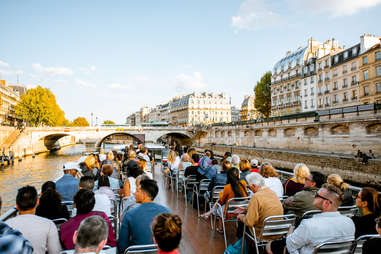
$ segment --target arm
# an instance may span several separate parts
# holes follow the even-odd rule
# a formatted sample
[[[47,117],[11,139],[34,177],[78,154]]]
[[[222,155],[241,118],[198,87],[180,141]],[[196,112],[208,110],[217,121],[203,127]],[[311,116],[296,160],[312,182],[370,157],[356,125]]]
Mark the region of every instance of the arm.
[[[216,176],[213,176],[210,182],[208,187],[208,191],[212,191],[214,187],[215,183]]]
[[[301,248],[309,244],[308,238],[309,239],[310,239],[308,227],[307,227],[304,219],[299,226],[298,226],[294,232],[287,236],[286,243],[287,250],[288,250],[290,254],[298,254]]]
[[[57,229],[54,223],[52,222],[51,221],[48,233],[47,246],[47,253],[59,253],[61,250],[61,244],[59,240],[59,237]]]
[[[250,199],[246,215],[240,215],[239,217],[242,222],[246,225],[250,227],[254,226],[257,224],[259,216],[259,205],[258,201],[255,197],[255,195]]]
[[[220,205],[224,205],[228,200],[227,200],[229,193],[229,189],[227,185],[226,184],[223,191],[219,193],[219,198],[218,202]]]

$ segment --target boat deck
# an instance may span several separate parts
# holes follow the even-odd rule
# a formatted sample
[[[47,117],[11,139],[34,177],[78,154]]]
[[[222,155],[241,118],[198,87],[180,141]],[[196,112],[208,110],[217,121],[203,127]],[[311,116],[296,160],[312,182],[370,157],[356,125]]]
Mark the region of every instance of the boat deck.
[[[205,253],[213,253],[217,254],[224,253],[225,247],[223,234],[216,232],[216,233],[211,229],[210,220],[198,218],[197,210],[192,207],[192,204],[185,205],[184,199],[184,195],[181,191],[178,197],[176,192],[164,187],[164,179],[162,175],[160,165],[156,165],[154,173],[154,179],[159,183],[159,192],[155,201],[170,208],[171,212],[180,216],[183,222],[182,235],[182,239],[180,244],[179,251],[182,254]]]

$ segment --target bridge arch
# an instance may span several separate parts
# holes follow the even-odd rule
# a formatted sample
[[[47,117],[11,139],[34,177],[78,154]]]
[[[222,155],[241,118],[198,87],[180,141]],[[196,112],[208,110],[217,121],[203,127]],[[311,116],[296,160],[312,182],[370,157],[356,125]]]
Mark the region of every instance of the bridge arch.
[[[191,136],[187,134],[179,132],[168,132],[156,139],[156,143],[165,143],[170,144],[174,142],[176,142],[180,145],[183,145],[190,146],[193,144],[193,140]]]
[[[75,143],[76,139],[76,137],[67,133],[53,133],[55,134],[51,134],[41,137],[40,140],[43,140],[46,148],[51,151],[54,150],[59,150],[60,148],[59,142],[58,144],[57,141],[63,137],[67,136],[71,136],[72,138],[72,143]]]
[[[108,134],[105,136],[99,139],[95,142],[95,146],[96,148],[100,148],[102,144],[107,138],[112,136],[119,135],[131,137],[134,141],[138,142],[143,143],[145,142],[144,138],[144,134],[138,135],[140,136],[136,135],[126,132],[122,132],[118,131],[120,132],[115,132]]]

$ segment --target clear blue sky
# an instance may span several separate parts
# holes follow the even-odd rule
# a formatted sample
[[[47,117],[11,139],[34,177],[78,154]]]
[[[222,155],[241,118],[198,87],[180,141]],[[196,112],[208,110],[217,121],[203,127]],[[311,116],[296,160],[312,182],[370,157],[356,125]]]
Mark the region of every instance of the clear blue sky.
[[[121,0],[117,1],[85,0],[46,1],[30,0],[1,0],[0,5],[0,78],[15,84],[18,75],[22,84],[33,87],[39,84],[52,90],[59,104],[71,121],[78,116],[84,116],[90,121],[91,112],[101,120],[112,120],[124,124],[126,116],[144,106],[152,106],[166,102],[173,97],[196,90],[219,93],[224,92],[231,96],[233,105],[240,105],[245,94],[253,94],[253,88],[262,75],[273,67],[274,63],[284,56],[286,51],[306,45],[308,38],[312,37],[322,42],[331,38],[337,39],[341,45],[351,46],[359,42],[361,33],[369,33],[381,36],[380,24],[381,0],[218,0],[194,0],[190,1],[162,0]]]

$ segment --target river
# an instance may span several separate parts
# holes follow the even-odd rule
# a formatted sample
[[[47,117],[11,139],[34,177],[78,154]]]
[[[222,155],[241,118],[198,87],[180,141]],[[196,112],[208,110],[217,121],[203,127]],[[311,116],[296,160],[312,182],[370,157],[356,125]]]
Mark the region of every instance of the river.
[[[87,151],[91,150],[95,147],[93,144],[86,146],[82,144],[72,146],[63,148],[60,150],[55,152],[40,154],[33,158],[31,156],[24,158],[20,163],[16,160],[13,166],[6,166],[0,169],[0,194],[2,198],[2,208],[1,213],[3,213],[10,208],[15,206],[15,201],[18,189],[23,186],[28,185],[34,186],[39,191],[43,183],[50,180],[55,180],[62,176],[63,172],[62,168],[64,163],[70,161],[76,161],[81,157],[81,153]],[[108,151],[111,147],[110,145],[106,145],[105,150]]]

